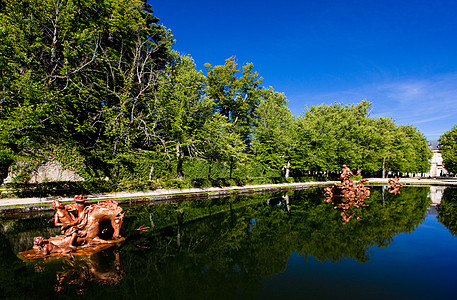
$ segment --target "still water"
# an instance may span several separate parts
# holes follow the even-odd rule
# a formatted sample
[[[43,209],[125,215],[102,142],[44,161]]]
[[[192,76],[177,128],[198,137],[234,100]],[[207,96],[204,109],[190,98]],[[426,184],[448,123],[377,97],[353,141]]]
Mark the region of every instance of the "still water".
[[[426,299],[457,299],[457,188],[403,187],[398,195],[391,194],[381,187],[371,187],[371,197],[365,202],[369,205],[350,209],[351,220],[344,225],[339,211],[334,209],[332,204],[324,202],[322,189],[311,189],[269,194],[264,194],[136,207],[124,207],[125,214],[123,228],[126,239],[121,245],[112,247],[91,257],[62,258],[23,262],[16,257],[17,253],[31,248],[34,235],[48,237],[60,233],[53,225],[52,213],[25,216],[19,219],[0,219],[0,297],[15,299],[73,298],[96,299]],[[146,232],[134,231],[141,225],[151,228]]]

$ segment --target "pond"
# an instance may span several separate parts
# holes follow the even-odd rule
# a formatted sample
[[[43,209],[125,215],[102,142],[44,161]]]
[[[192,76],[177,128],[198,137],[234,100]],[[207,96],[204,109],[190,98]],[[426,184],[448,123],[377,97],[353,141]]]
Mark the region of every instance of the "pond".
[[[383,187],[371,187],[371,196],[365,202],[369,205],[351,209],[352,219],[344,225],[339,211],[335,210],[332,204],[324,201],[322,189],[311,189],[144,206],[124,207],[125,214],[123,228],[126,241],[89,257],[49,259],[23,262],[16,257],[17,253],[31,248],[34,235],[47,237],[59,234],[59,229],[54,227],[51,212],[0,220],[0,295],[6,298],[19,299],[44,298],[127,299],[351,299],[451,299],[457,296],[457,187],[403,187],[398,194],[391,194]],[[135,231],[141,224],[150,228],[147,232]]]

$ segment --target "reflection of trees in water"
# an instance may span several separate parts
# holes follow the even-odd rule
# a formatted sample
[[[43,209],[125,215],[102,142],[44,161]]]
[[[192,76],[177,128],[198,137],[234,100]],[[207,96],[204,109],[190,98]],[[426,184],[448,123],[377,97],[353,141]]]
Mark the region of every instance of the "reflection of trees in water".
[[[319,261],[338,261],[345,256],[361,262],[368,261],[367,249],[374,246],[387,247],[391,242],[394,236],[402,232],[411,232],[423,220],[428,205],[427,188],[405,188],[400,195],[387,194],[382,202],[380,189],[373,189],[371,198],[367,201],[371,205],[359,211],[360,221],[354,220],[343,226],[338,212],[333,210],[331,204],[323,203],[322,190],[302,190],[290,195],[290,213],[281,194],[261,198],[252,197],[246,206],[247,199],[233,198],[226,201],[216,200],[210,211],[209,207],[190,202],[176,208],[184,211],[183,218],[188,221],[179,225],[179,246],[177,218],[173,226],[163,228],[140,236],[124,247],[122,253],[124,259],[132,262],[130,270],[141,270],[135,277],[126,269],[126,278],[119,284],[128,289],[133,283],[151,297],[177,298],[182,297],[200,298],[237,297],[241,292],[244,297],[254,296],[261,287],[260,279],[272,276],[285,270],[291,254],[295,252],[305,257],[312,256]],[[189,214],[196,216],[193,205],[201,212],[201,218],[190,218]],[[144,212],[147,217],[139,215],[137,219],[149,220],[149,212]],[[150,249],[137,248],[135,244],[150,245]],[[171,280],[177,285],[170,285]]]
[[[130,236],[120,249],[120,262],[125,272],[122,280],[117,285],[109,287],[109,293],[115,298],[141,296],[151,298],[227,298],[252,297],[261,289],[261,279],[270,277],[285,270],[291,253],[296,252],[306,258],[312,256],[319,261],[338,261],[343,258],[352,258],[360,262],[368,261],[367,249],[372,246],[387,247],[397,233],[412,231],[423,219],[428,205],[427,188],[407,188],[400,195],[386,194],[383,202],[380,189],[372,188],[372,195],[366,202],[370,204],[357,212],[361,218],[342,225],[339,213],[328,203],[324,203],[321,188],[288,192],[286,198],[284,193],[253,195],[249,196],[186,202],[162,205],[125,208],[124,227],[128,231],[143,225],[152,227],[148,233],[136,232]],[[88,286],[87,295],[101,295],[100,286]]]
[[[26,215],[20,219],[14,219],[4,220],[0,222],[2,230],[5,234],[12,242],[13,252],[17,253],[32,248],[33,242],[33,237],[38,236],[43,236],[48,237],[53,235],[60,234],[60,228],[53,226],[53,212],[48,213],[44,212],[45,213],[32,214]]]
[[[449,230],[452,235],[457,235],[457,188],[453,187],[449,187],[444,190],[442,195],[441,202],[438,206],[438,221],[444,225]]]

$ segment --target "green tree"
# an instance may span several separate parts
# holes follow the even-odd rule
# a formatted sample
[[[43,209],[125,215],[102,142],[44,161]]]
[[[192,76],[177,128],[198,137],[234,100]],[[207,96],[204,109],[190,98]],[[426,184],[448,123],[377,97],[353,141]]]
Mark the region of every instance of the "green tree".
[[[293,126],[295,120],[291,112],[287,106],[287,100],[284,94],[276,92],[271,88],[261,90],[262,97],[259,104],[255,111],[255,120],[253,130],[253,146],[255,159],[261,163],[265,169],[281,170],[281,168],[285,170],[285,177],[289,177],[290,162],[293,148],[295,141]]]
[[[457,173],[457,124],[452,129],[448,131],[441,135],[438,141],[440,145],[439,148],[443,157],[443,163],[447,171],[453,173]]]
[[[151,130],[147,125],[151,116],[151,100],[157,81],[168,59],[172,40],[169,30],[157,24],[158,19],[153,16],[150,6],[139,0],[80,1],[63,0],[11,0],[0,5],[0,70],[2,87],[0,97],[2,105],[0,113],[0,124],[3,133],[1,145],[3,156],[2,163],[10,162],[11,153],[25,157],[39,154],[44,156],[43,149],[56,153],[71,151],[74,157],[73,161],[86,166],[81,169],[86,176],[97,176],[90,166],[97,168],[106,163],[107,158],[128,148],[148,143]],[[63,162],[68,155],[61,155]]]
[[[430,152],[427,147],[427,142],[423,134],[411,125],[398,127],[392,119],[382,117],[378,119],[369,117],[369,109],[372,104],[365,100],[357,104],[343,106],[339,104],[315,106],[306,110],[305,114],[297,118],[296,127],[297,144],[294,153],[293,167],[296,172],[311,171],[339,171],[342,164],[346,164],[353,169],[359,168],[368,172],[381,171],[383,178],[387,172],[409,172],[414,173],[427,171],[429,167]]]
[[[314,106],[306,110],[306,112],[297,119],[297,131],[296,135],[298,139],[297,147],[295,153],[295,169],[310,171],[336,171],[340,170],[342,165],[346,164],[353,168],[361,166],[363,162],[363,158],[366,154],[363,147],[366,142],[362,139],[366,136],[365,127],[367,123],[367,113],[370,103],[363,100],[360,104],[343,106],[339,104]]]
[[[263,79],[253,69],[253,64],[249,63],[242,67],[241,76],[236,76],[239,72],[235,58],[231,57],[225,61],[225,65],[212,66],[208,63],[204,65],[207,69],[207,83],[205,91],[208,97],[214,101],[214,110],[223,116],[234,125],[236,130],[241,136],[249,148],[251,145],[251,133],[254,117],[254,112],[260,100],[259,93],[261,89],[260,85]]]
[[[430,161],[432,154],[428,146],[428,142],[424,135],[411,125],[400,125],[398,129],[404,136],[404,141],[400,144],[401,160],[399,163],[398,170],[402,172],[411,173],[418,173],[427,172],[430,168]]]
[[[203,130],[199,132],[197,139],[199,142],[198,146],[205,159],[209,160],[209,165],[208,178],[212,177],[212,163],[215,161],[230,162],[230,176],[231,178],[232,166],[233,161],[240,161],[247,158],[245,151],[246,146],[243,140],[235,129],[233,123],[227,121],[227,118],[216,112],[209,121],[204,123]]]
[[[157,104],[158,114],[157,121],[157,133],[155,137],[163,147],[163,149],[170,157],[174,157],[177,165],[177,179],[183,179],[183,164],[185,157],[203,157],[201,145],[196,139],[203,134],[205,123],[210,121],[212,117],[212,102],[202,94],[205,78],[200,72],[196,71],[196,67],[192,58],[187,56],[183,56],[176,53],[174,58],[169,64],[166,72],[161,78],[159,82],[160,87],[157,94],[158,103]]]
[[[397,160],[397,156],[400,155],[397,147],[401,144],[402,140],[398,133],[397,128],[394,122],[391,118],[386,118],[382,117],[375,121],[378,130],[377,135],[378,138],[375,150],[379,153],[378,156],[381,162],[382,178],[385,178],[388,171],[395,171],[395,164]]]

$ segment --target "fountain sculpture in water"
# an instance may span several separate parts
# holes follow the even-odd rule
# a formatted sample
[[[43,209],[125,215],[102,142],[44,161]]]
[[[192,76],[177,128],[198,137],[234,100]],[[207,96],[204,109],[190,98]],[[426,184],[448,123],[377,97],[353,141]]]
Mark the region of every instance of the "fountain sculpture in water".
[[[341,183],[336,183],[333,187],[324,189],[325,195],[326,197],[325,202],[331,202],[334,204],[334,208],[339,210],[344,224],[350,221],[354,214],[350,213],[350,208],[353,207],[368,206],[364,202],[365,199],[369,198],[370,194],[370,189],[363,184],[368,180],[366,179],[360,179],[356,185],[351,178],[354,175],[350,169],[350,168],[343,164],[342,174],[341,172],[340,179]]]
[[[108,200],[91,204],[86,204],[87,197],[78,195],[74,197],[74,203],[63,206],[59,200],[55,200],[52,206],[55,211],[54,220],[54,224],[61,227],[61,234],[47,239],[40,237],[35,237],[33,249],[19,254],[28,259],[51,255],[55,256],[68,255],[79,251],[83,255],[89,255],[106,248],[104,245],[110,245],[121,241],[120,232],[124,214],[121,207],[114,201]]]
[[[403,184],[399,182],[399,178],[396,175],[394,178],[390,178],[388,181],[389,185],[388,189],[389,193],[395,194],[399,194],[400,193],[400,189],[403,185]]]

